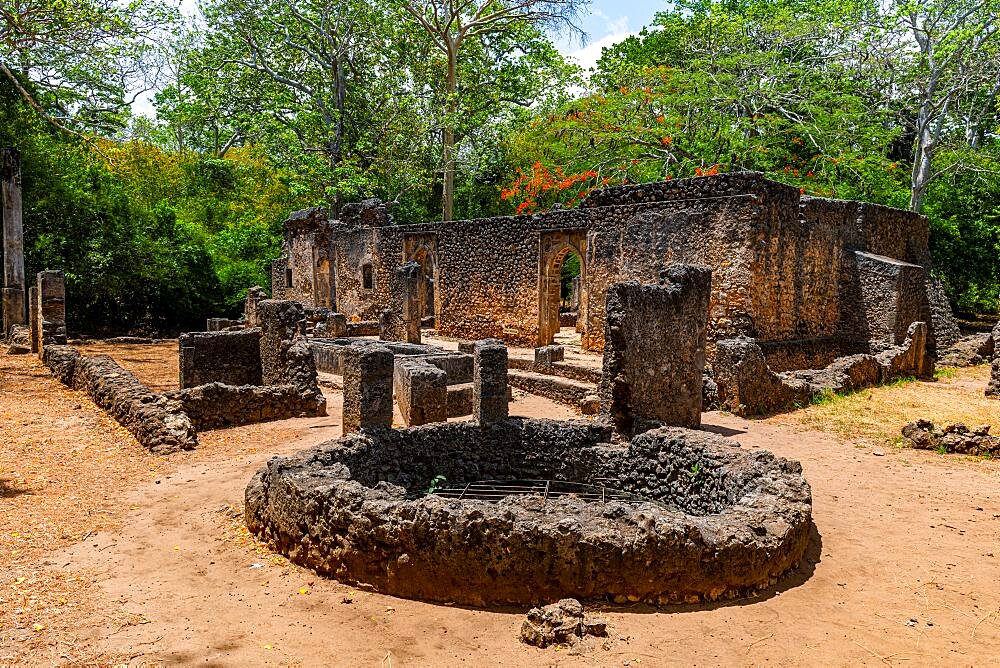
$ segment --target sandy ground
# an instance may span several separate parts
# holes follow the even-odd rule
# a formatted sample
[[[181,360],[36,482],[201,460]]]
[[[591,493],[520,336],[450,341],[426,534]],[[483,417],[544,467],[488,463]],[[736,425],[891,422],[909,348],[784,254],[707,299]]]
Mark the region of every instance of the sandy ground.
[[[525,610],[472,610],[394,598],[318,577],[267,551],[248,536],[241,517],[243,489],[251,474],[269,458],[336,437],[340,432],[339,395],[329,390],[329,417],[292,420],[201,434],[198,451],[162,458],[149,455],[81,395],[58,386],[32,357],[0,358],[0,664],[383,665],[858,665],[996,665],[1000,660],[1000,463],[857,441],[838,430],[819,432],[793,414],[756,422],[709,412],[705,424],[751,448],[764,448],[801,461],[813,491],[816,532],[806,565],[757,598],[720,605],[602,607],[610,623],[610,637],[574,657],[564,650],[527,648],[515,639]],[[122,353],[147,382],[169,383],[171,347],[167,345]],[[964,392],[970,403],[986,384],[984,369],[924,386],[925,394]],[[515,402],[512,413],[566,417],[566,408],[530,395]],[[884,389],[887,402],[904,387]]]

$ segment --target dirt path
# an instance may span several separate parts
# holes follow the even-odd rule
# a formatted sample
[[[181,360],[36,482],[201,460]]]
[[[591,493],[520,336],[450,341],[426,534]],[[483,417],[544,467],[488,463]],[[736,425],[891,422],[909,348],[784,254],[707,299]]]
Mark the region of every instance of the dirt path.
[[[787,420],[747,421],[720,414],[706,414],[706,424],[750,447],[762,447],[801,461],[813,491],[817,535],[810,563],[760,598],[719,606],[688,606],[659,610],[642,606],[606,608],[612,637],[582,656],[525,647],[515,640],[524,611],[479,611],[410,601],[358,590],[290,565],[248,539],[239,506],[247,479],[268,457],[296,450],[339,435],[339,396],[331,396],[331,417],[288,421],[203,434],[199,451],[162,460],[122,444],[94,468],[132,462],[118,477],[90,476],[85,484],[114,483],[104,494],[117,514],[80,542],[78,534],[14,557],[20,577],[80,578],[83,585],[67,594],[78,607],[40,631],[32,631],[31,619],[46,621],[44,604],[30,618],[0,612],[0,663],[69,663],[68,659],[122,657],[145,663],[232,665],[606,665],[777,664],[808,665],[992,665],[1000,659],[1000,462],[885,447],[859,446],[830,434],[807,431]],[[95,439],[117,444],[127,440],[88,408],[72,408],[80,399],[34,371],[31,363],[6,359],[0,368],[8,381],[0,405],[6,412],[14,402],[26,416],[42,402],[53,419],[85,411],[96,423],[63,425],[62,430],[93,429]],[[7,582],[5,563],[12,563],[8,542],[0,564],[0,592],[30,584]],[[522,413],[558,411],[561,407],[538,400],[517,410]],[[35,504],[42,492],[0,499],[0,504]],[[21,475],[18,462],[0,459],[0,478]],[[23,374],[38,391],[11,401],[21,381]],[[0,420],[0,435],[10,439],[20,423]],[[6,513],[0,520],[1,536],[32,529],[9,526]],[[53,442],[33,442],[32,448],[66,447]],[[982,378],[967,391],[982,391]],[[54,645],[38,641],[52,633]],[[43,523],[22,514],[19,521]]]

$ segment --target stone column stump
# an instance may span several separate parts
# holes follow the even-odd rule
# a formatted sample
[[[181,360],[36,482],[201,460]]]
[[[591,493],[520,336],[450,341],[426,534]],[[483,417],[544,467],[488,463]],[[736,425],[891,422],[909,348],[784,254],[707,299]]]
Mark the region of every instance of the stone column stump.
[[[484,425],[503,420],[508,417],[508,402],[507,379],[508,357],[505,344],[497,339],[486,339],[475,342],[474,349],[473,404],[473,419]]]
[[[391,428],[393,417],[393,385],[394,355],[388,348],[380,345],[370,346],[355,346],[347,346],[343,352],[343,413],[342,418],[343,434],[350,434],[364,429],[381,428]]]

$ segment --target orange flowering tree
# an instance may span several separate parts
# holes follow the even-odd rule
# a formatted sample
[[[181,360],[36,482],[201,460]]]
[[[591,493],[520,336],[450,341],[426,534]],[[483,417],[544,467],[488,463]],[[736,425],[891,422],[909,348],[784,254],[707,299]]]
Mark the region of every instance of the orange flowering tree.
[[[656,28],[607,49],[591,80],[593,92],[540,115],[514,140],[514,153],[525,160],[505,191],[509,202],[527,212],[570,201],[546,190],[547,176],[593,174],[585,184],[633,183],[704,176],[730,171],[759,171],[813,195],[865,199],[895,204],[904,175],[891,155],[891,145],[901,132],[889,110],[876,105],[856,88],[842,85],[856,66],[849,55],[838,51],[843,31],[858,30],[859,23],[830,24],[771,3],[759,11],[728,11],[718,3],[703,12],[660,14]]]

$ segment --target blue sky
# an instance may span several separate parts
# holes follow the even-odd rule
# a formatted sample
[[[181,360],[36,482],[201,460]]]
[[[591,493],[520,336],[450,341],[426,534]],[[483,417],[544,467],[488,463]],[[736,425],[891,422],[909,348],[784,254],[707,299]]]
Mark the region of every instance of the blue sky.
[[[588,42],[582,46],[578,43],[570,43],[564,38],[556,37],[556,42],[562,52],[575,58],[579,64],[586,68],[592,66],[600,56],[602,47],[611,45],[633,34],[637,33],[645,26],[650,24],[656,12],[666,9],[667,0],[591,0],[591,5],[582,13],[580,25],[588,34]]]

